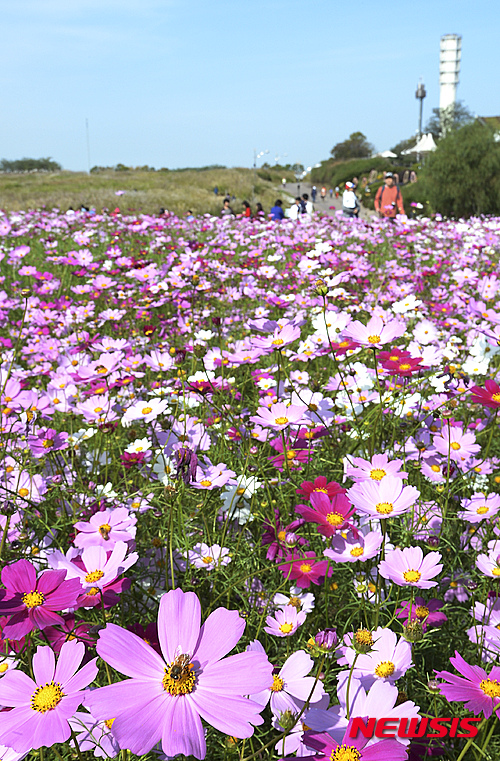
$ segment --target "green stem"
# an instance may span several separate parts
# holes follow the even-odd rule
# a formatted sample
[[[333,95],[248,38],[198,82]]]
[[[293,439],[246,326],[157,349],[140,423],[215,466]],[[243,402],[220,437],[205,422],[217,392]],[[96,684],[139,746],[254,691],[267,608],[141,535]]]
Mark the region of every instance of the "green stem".
[[[462,750],[457,760],[458,761],[462,761],[466,756],[466,754],[472,744],[473,744],[474,738],[470,738]],[[482,728],[486,720],[485,718],[478,727],[478,731]]]
[[[356,653],[353,663],[351,667],[348,679],[347,687],[346,692],[346,714],[348,721],[350,718],[350,706],[349,693],[352,676],[355,666],[357,660],[359,656],[359,653]]]

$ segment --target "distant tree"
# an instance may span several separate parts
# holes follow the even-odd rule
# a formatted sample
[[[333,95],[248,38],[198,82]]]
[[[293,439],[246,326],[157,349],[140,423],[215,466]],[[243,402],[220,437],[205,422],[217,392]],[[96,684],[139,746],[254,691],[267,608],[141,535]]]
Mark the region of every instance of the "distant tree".
[[[390,149],[393,152],[397,154],[399,159],[399,163],[403,166],[408,167],[415,163],[416,159],[416,155],[412,154],[402,155],[402,152],[412,147],[416,144],[417,140],[417,136],[412,136],[412,137],[399,141],[395,146]]]
[[[0,162],[0,170],[4,172],[17,172],[40,171],[54,172],[61,171],[62,168],[60,164],[49,157],[47,158],[34,159],[32,158],[25,158],[17,160],[10,160],[2,159]]]
[[[439,141],[436,151],[429,156],[425,169],[425,180],[428,191],[429,199],[434,210],[450,217],[466,217],[482,214],[500,214],[500,142],[496,141],[493,129],[474,122],[456,130],[451,131]]]
[[[344,141],[336,144],[331,150],[331,154],[335,159],[340,160],[356,158],[366,158],[371,156],[374,151],[373,145],[368,142],[366,136],[361,132],[354,132]]]
[[[474,120],[474,116],[465,104],[461,101],[451,105],[442,111],[438,108],[432,109],[432,115],[425,128],[426,133],[431,132],[436,141],[442,139],[447,133],[458,129],[470,123]]]

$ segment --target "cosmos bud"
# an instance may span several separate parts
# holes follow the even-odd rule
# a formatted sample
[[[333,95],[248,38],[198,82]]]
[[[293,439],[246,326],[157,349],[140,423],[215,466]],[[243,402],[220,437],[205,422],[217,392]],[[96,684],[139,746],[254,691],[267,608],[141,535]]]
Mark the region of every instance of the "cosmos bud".
[[[353,635],[351,644],[354,649],[357,653],[364,654],[368,652],[372,648],[374,643],[373,638],[371,631],[365,628],[359,628]]]

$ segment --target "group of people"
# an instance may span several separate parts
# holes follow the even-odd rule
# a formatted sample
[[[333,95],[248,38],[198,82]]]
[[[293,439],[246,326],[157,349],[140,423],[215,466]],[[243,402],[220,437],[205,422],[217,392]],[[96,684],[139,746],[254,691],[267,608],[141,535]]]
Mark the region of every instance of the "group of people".
[[[384,174],[384,183],[378,189],[374,201],[375,210],[379,218],[394,219],[398,213],[403,215],[405,212],[397,175],[389,171]],[[342,198],[342,208],[344,216],[349,217],[359,217],[360,208],[361,208],[359,200],[356,194],[357,178],[354,178],[352,182],[346,182]]]
[[[255,211],[252,215],[252,210],[248,201],[243,201],[243,212],[238,215],[232,210],[230,197],[224,198],[223,207],[221,211],[221,217],[238,216],[245,218],[270,219],[277,221],[287,218],[293,220],[312,218],[314,210],[314,201],[316,197],[316,186],[311,189],[312,202],[307,192],[297,196],[292,204],[288,209],[284,209],[282,200],[278,198],[267,216],[261,203],[257,203]],[[394,219],[399,212],[400,215],[405,213],[397,175],[389,171],[385,173],[383,185],[378,188],[374,202],[376,214],[381,218]],[[361,209],[361,205],[356,192],[358,183],[356,177],[345,183],[345,188],[342,195],[342,210],[345,217],[358,218]],[[339,195],[339,189],[335,188],[337,198]],[[323,191],[320,197],[324,198]]]

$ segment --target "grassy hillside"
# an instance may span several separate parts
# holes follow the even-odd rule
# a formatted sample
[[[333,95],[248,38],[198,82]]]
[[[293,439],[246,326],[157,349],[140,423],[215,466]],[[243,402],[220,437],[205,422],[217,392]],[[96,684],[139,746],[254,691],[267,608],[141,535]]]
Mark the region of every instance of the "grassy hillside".
[[[280,192],[282,175],[292,180],[292,173],[271,169],[259,169],[255,172],[250,169],[240,168],[224,169],[154,171],[131,170],[123,171],[107,170],[92,174],[64,171],[56,173],[16,174],[0,174],[0,208],[9,211],[40,207],[65,209],[72,208],[76,209],[83,205],[89,207],[113,209],[118,206],[122,211],[141,211],[147,213],[157,213],[161,207],[182,215],[190,208],[196,215],[207,212],[216,213],[220,211],[224,194],[237,197],[232,204],[235,213],[241,211],[242,200],[248,200],[253,207],[259,200],[267,212]],[[214,196],[213,189],[216,185],[219,189],[219,197]],[[116,191],[126,191],[123,195],[116,195]]]

